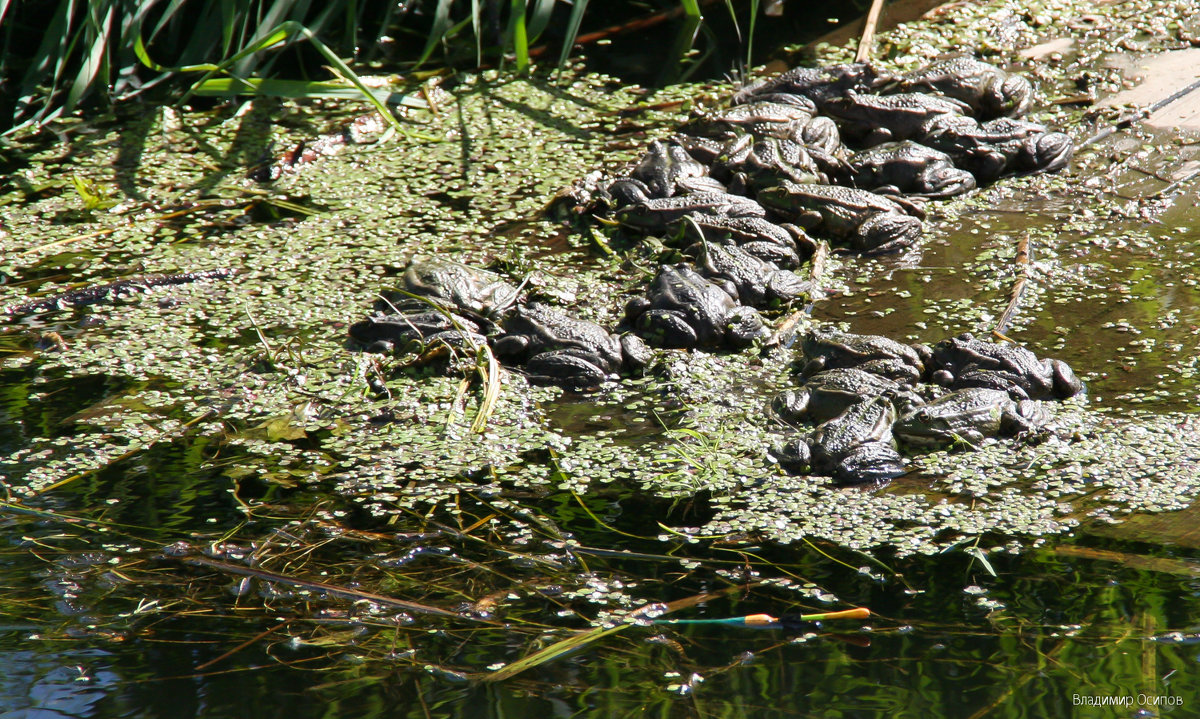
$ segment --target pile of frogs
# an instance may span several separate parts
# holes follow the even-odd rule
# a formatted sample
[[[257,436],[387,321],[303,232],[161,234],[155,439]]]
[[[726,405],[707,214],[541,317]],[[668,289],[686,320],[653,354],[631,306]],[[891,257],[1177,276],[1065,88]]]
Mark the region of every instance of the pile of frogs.
[[[661,265],[644,295],[630,299],[615,333],[540,302],[524,302],[521,291],[494,273],[446,261],[417,258],[405,270],[402,289],[381,294],[373,315],[350,327],[352,340],[366,351],[385,352],[412,345],[459,352],[488,346],[505,365],[522,368],[529,379],[583,390],[646,367],[653,358],[647,345],[668,349],[741,349],[772,336],[760,312],[816,298],[819,272],[797,273],[807,260],[816,265],[830,242],[846,253],[877,254],[903,249],[921,238],[925,202],[962,193],[1006,175],[1058,170],[1069,161],[1074,147],[1068,135],[1020,118],[1032,104],[1034,89],[1025,78],[964,55],[950,57],[900,77],[861,63],[791,70],[737,92],[729,108],[692,117],[673,138],[652,141],[641,159],[612,176],[596,172],[556,199],[578,216],[593,217],[636,239],[652,235],[690,261]],[[909,447],[928,447],[1030,432],[1045,420],[1040,400],[1069,398],[1082,391],[1082,384],[1062,361],[1040,359],[1027,349],[960,336],[929,347],[818,329],[804,337],[798,388],[775,397],[773,410],[785,423],[817,425],[811,432],[798,431],[772,454],[786,470],[829,474],[845,484],[884,480],[905,472],[897,441]]]
[[[955,444],[975,445],[986,437],[1002,435],[1032,435],[1049,416],[1039,400],[1066,399],[1083,392],[1083,386],[1070,367],[1060,360],[1040,359],[1026,348],[989,342],[965,334],[939,342],[931,348],[921,344],[907,345],[882,337],[816,329],[801,341],[805,362],[797,376],[803,383],[798,389],[782,392],[771,401],[775,414],[789,424],[816,423],[815,431],[796,433],[772,452],[781,465],[791,472],[830,475],[844,484],[892,479],[906,472],[896,441],[910,448],[939,448]]]

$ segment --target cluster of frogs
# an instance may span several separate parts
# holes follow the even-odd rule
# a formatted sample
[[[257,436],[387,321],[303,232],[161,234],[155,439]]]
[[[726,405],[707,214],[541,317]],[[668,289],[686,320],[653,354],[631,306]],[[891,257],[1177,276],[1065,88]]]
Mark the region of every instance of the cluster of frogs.
[[[652,354],[643,341],[634,334],[613,334],[596,323],[571,317],[550,305],[522,301],[521,291],[493,272],[443,260],[418,258],[409,264],[402,277],[403,290],[384,291],[374,306],[374,314],[350,327],[350,337],[368,352],[390,352],[410,346],[467,350],[487,345],[505,365],[523,367],[530,381],[553,383],[581,389],[597,386],[623,372],[639,371],[649,363]]]
[[[651,142],[644,156],[619,177],[591,176],[564,196],[580,211],[605,216],[635,235],[666,234],[691,261],[661,266],[646,293],[627,302],[623,321],[614,332],[541,303],[524,301],[519,289],[490,272],[442,260],[415,260],[404,272],[402,290],[383,293],[371,317],[350,327],[351,338],[368,351],[386,352],[414,341],[422,347],[476,348],[486,344],[505,365],[521,367],[530,380],[584,389],[644,368],[653,359],[646,343],[663,348],[740,348],[768,338],[770,331],[758,311],[815,295],[815,284],[794,271],[825,248],[824,238],[866,255],[906,248],[921,236],[924,200],[962,193],[1007,174],[1053,171],[1066,165],[1074,148],[1066,135],[1018,118],[1031,104],[1034,90],[1027,80],[966,56],[956,56],[899,77],[863,64],[794,69],[738,92],[730,109],[694,118],[671,140]],[[959,336],[930,347],[902,344],[888,339],[814,330],[804,340],[803,385],[774,399],[775,413],[787,423],[814,423],[814,431],[796,435],[773,453],[788,471],[828,473],[846,484],[887,479],[905,471],[896,441],[917,448],[1028,431],[1044,421],[1039,400],[1072,397],[1083,387],[1065,363],[1039,359],[1026,349]]]
[[[1007,174],[1044,172],[1063,168],[1074,150],[1069,136],[1021,118],[1035,95],[1029,80],[963,54],[945,59],[899,77],[864,63],[793,69],[736,93],[731,108],[692,118],[672,139],[652,141],[641,159],[616,178],[597,174],[577,186],[569,198],[597,216],[611,213],[612,220],[634,235],[661,235],[681,245],[692,262],[662,266],[646,297],[636,299],[626,307],[626,323],[653,344],[665,347],[744,346],[768,333],[756,310],[787,303],[812,292],[813,286],[792,272],[820,247],[809,232],[861,254],[893,252],[915,243],[921,235],[924,201],[960,194]]]
[[[847,484],[891,479],[905,473],[905,463],[897,449],[897,442],[912,448],[937,448],[960,442],[973,445],[990,436],[1028,434],[1044,423],[1048,415],[1039,400],[1071,398],[1083,391],[1083,384],[1061,360],[1039,359],[1026,348],[989,342],[964,334],[929,346],[918,344],[906,345],[884,337],[815,330],[803,339],[804,363],[798,375],[804,384],[775,396],[771,406],[777,416],[789,424],[816,423],[814,431],[796,434],[773,452],[783,468],[796,473],[817,472]]]

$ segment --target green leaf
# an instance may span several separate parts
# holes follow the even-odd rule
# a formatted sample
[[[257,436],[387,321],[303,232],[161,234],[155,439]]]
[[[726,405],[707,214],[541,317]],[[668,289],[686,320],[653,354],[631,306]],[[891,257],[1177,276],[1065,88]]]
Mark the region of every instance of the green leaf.
[[[964,552],[979,561],[987,572],[993,577],[997,576],[997,574],[987,558],[985,552],[976,546],[965,548]]]
[[[528,32],[531,43],[535,42],[545,30],[548,25],[554,10],[556,4],[556,0],[537,0],[529,19]]]
[[[525,0],[511,0],[509,22],[513,46],[517,57],[517,73],[523,73],[528,70],[530,63],[528,40],[526,28],[525,7]]]
[[[434,14],[434,19],[427,42],[416,64],[417,67],[421,66],[431,55],[438,43],[442,41],[451,25],[449,14],[451,8],[452,0],[438,0],[438,4]],[[473,14],[474,19],[478,20],[477,14]],[[476,29],[478,37],[478,27]]]
[[[343,83],[278,79],[240,78],[213,78],[193,87],[194,94],[201,96],[223,96],[256,95],[301,99],[323,98],[332,99],[363,99],[363,91]],[[429,104],[414,94],[407,94],[371,89],[370,93],[381,102],[393,106],[404,106],[427,110]]]
[[[578,35],[582,20],[587,8],[589,0],[575,0],[571,13],[568,19],[567,31],[563,43],[558,62],[558,68],[560,69],[564,67]]]

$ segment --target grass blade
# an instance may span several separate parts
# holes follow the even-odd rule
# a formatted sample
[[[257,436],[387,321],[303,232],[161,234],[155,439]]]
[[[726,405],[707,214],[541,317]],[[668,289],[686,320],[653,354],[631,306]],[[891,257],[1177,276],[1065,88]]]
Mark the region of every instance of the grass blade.
[[[477,372],[484,385],[484,394],[475,418],[470,429],[477,434],[484,432],[487,423],[493,412],[500,395],[500,367],[489,346],[485,344],[479,347],[479,355],[477,359]]]
[[[499,682],[550,661],[605,637],[615,634],[635,625],[632,621],[609,627],[599,627],[567,638],[484,676],[480,677],[485,682]],[[743,591],[747,588],[743,584],[716,591],[696,595],[663,605],[657,604],[643,606],[630,614],[630,618],[635,621],[641,619],[652,619],[649,615],[660,616],[718,598],[734,592]]]
[[[472,0],[471,22],[475,40],[476,50],[476,66],[482,66],[482,35],[480,9],[480,5],[479,0]]]
[[[94,82],[101,74],[101,70],[105,65],[105,52],[109,42],[114,10],[110,4],[107,8],[92,6],[90,11],[105,10],[103,19],[99,19],[94,13],[89,19],[88,27],[92,38],[88,53],[69,90],[63,105],[63,112],[71,112],[86,92],[94,86]]]
[[[747,47],[746,54],[746,68],[752,67],[753,46],[756,24],[759,8],[759,0],[751,0],[750,7],[750,16],[748,32],[746,40]]]
[[[564,39],[557,66],[560,70],[564,67],[578,35],[582,20],[588,6],[589,0],[575,0],[571,13],[568,19],[567,31]]]
[[[302,81],[298,80],[247,78],[213,78],[195,86],[194,93],[199,96],[220,96],[257,95],[298,99],[324,98],[331,99],[363,99],[362,91],[339,82]],[[428,104],[415,95],[371,89],[371,93],[380,101],[392,106],[404,106],[419,109],[428,109]]]
[[[253,82],[230,73],[229,68],[234,67],[246,57],[280,44],[294,40],[297,36],[304,38],[324,57],[340,77],[354,86],[363,98],[367,99],[393,127],[401,132],[408,133],[381,98],[363,83],[356,73],[335,53],[315,36],[307,27],[295,21],[289,20],[265,34],[255,43],[216,65],[205,64],[173,68],[167,68],[152,62],[139,38],[136,50],[138,57],[151,68],[162,71],[201,71],[206,72],[177,103],[181,105],[202,88],[212,91],[217,87],[212,84],[215,75],[224,72],[232,75],[232,80],[248,90],[254,86]]]
[[[418,613],[488,624],[495,623],[488,620],[457,613],[436,607],[359,590],[320,582],[302,579],[258,568],[224,562],[197,555],[181,556],[163,555],[182,562],[242,576],[252,577],[265,581],[287,585],[307,590],[320,592],[354,601],[366,601],[383,606],[389,606]]]
[[[509,26],[509,32],[517,59],[517,73],[525,73],[530,65],[530,61],[525,12],[525,0],[511,0]]]
[[[528,28],[530,43],[536,42],[548,25],[554,10],[556,4],[556,0],[537,0],[529,19]]]
[[[427,61],[436,47],[444,38],[451,25],[449,14],[451,8],[452,0],[438,0],[438,4],[434,15],[434,19],[428,39],[420,57],[415,66],[419,67]],[[473,16],[476,21],[478,16]],[[478,31],[477,21],[475,26]]]

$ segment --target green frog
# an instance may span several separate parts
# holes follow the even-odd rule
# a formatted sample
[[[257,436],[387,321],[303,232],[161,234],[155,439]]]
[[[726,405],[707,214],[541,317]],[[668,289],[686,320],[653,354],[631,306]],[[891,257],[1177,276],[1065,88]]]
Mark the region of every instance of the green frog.
[[[758,258],[744,250],[733,241],[719,242],[700,241],[684,251],[687,256],[693,259],[697,271],[710,280],[720,285],[742,304],[757,308],[787,305],[799,298],[811,296],[815,289],[812,282],[804,280],[793,272],[780,269],[771,263]]]
[[[852,405],[841,414],[819,425],[809,438],[812,471],[821,474],[828,474],[841,484],[857,484],[886,481],[905,473],[904,462],[896,450],[891,427],[896,419],[896,413],[891,401],[884,397],[876,397]]]
[[[556,309],[537,302],[517,308],[504,322],[504,333],[493,341],[493,349],[498,359],[510,365],[523,365],[531,381],[564,385],[576,388],[596,387],[622,371],[636,371],[645,367],[650,358],[650,352],[641,339],[632,334],[614,335],[595,323],[570,317]]]
[[[903,443],[919,447],[939,447],[958,442],[977,445],[986,437],[1015,435],[1033,430],[1045,422],[1049,416],[1039,402],[1029,400],[1013,401],[1006,391],[982,388],[966,388],[949,393],[927,404],[910,409],[894,425],[894,435]]]
[[[632,327],[652,344],[666,348],[718,347],[724,346],[743,347],[758,339],[764,339],[770,334],[757,311],[751,307],[739,305],[729,293],[719,285],[710,281],[685,264],[663,265],[649,288],[648,297],[636,297],[627,303],[625,325]]]
[[[935,92],[966,103],[980,120],[985,120],[1001,116],[1020,117],[1031,108],[1035,93],[1033,85],[1022,75],[1007,72],[967,54],[958,54],[938,60],[923,68],[903,75],[896,85],[901,92]]]
[[[921,139],[922,143],[951,157],[955,165],[970,172],[980,184],[992,182],[1007,174],[1019,173],[1026,174],[1056,171],[1066,166],[1073,155],[1074,143],[1065,133],[1051,131],[1043,125],[1023,120],[1000,118],[981,124],[972,118],[945,116],[932,123],[929,132]]]
[[[906,386],[884,376],[852,367],[842,367],[819,372],[808,377],[800,388],[779,393],[772,401],[772,408],[775,414],[788,423],[809,422],[821,423],[839,415],[854,404],[876,397],[886,397],[903,410],[922,404],[923,400]]]
[[[788,137],[814,119],[817,107],[810,101],[797,95],[771,101],[759,100],[751,103],[739,105],[694,119],[681,128],[684,133],[704,137],[730,139],[747,133],[758,139],[769,137]]]
[[[644,232],[661,232],[687,215],[718,215],[726,217],[765,217],[766,210],[752,199],[738,195],[716,192],[700,192],[663,198],[652,198],[623,207],[616,212],[616,219],[624,226]]]
[[[752,102],[767,96],[796,95],[809,99],[820,109],[830,100],[844,95],[849,92],[874,92],[894,79],[892,75],[867,63],[845,63],[820,67],[796,67],[775,76],[742,89],[734,95],[733,102],[738,103]]]
[[[788,139],[768,138],[747,146],[739,147],[735,153],[720,160],[718,165],[722,173],[729,178],[730,191],[741,192],[752,195],[762,189],[776,185],[785,180],[798,184],[817,183],[827,183],[829,179],[816,160],[801,144]]]
[[[759,259],[769,262],[782,269],[794,270],[817,250],[817,242],[802,229],[790,223],[776,224],[759,217],[730,217],[722,215],[699,214],[690,216],[682,224],[684,237],[694,242],[721,242],[728,239],[733,241],[745,252]]]
[[[429,346],[440,343],[459,348],[484,345],[487,341],[479,324],[465,317],[442,311],[414,309],[408,312],[396,312],[378,313],[351,326],[349,332],[352,340],[366,352],[387,354],[400,349]]]
[[[1056,359],[1039,359],[1032,351],[1016,345],[995,343],[975,338],[968,333],[936,343],[932,351],[932,382],[953,388],[978,387],[1004,390],[1015,399],[1066,399],[1082,393],[1085,386],[1066,363]]]
[[[886,195],[900,194],[936,198],[947,197],[968,192],[976,187],[975,177],[968,171],[957,168],[949,155],[909,140],[897,143],[884,143],[852,155],[848,160],[847,180],[856,187]]]
[[[854,368],[881,376],[905,385],[914,385],[921,379],[932,356],[930,349],[924,345],[907,345],[883,336],[861,335],[817,328],[811,331],[802,341],[802,350],[807,361],[802,370],[803,375],[810,376],[825,370],[840,368]]]
[[[839,122],[843,137],[869,147],[884,142],[923,138],[937,118],[948,115],[955,116],[970,115],[970,108],[958,100],[919,93],[905,93],[890,95],[860,95],[851,91],[842,97],[831,99],[824,106],[825,112]]]
[[[868,255],[892,252],[911,245],[921,236],[923,212],[912,203],[900,198],[888,198],[863,190],[834,185],[798,184],[785,181],[779,185],[765,189],[758,194],[758,200],[763,206],[808,230],[819,230],[833,238],[845,241],[856,251]]]
[[[504,317],[515,307],[518,297],[517,289],[493,272],[446,260],[427,258],[414,258],[403,274],[403,292],[383,291],[381,300],[375,303],[375,310],[386,313],[400,311],[425,311],[432,304],[447,311],[464,315],[484,323]]]
[[[645,185],[647,198],[662,198],[690,192],[713,191],[721,192],[725,189],[722,184],[708,176],[708,167],[692,157],[684,147],[678,143],[656,140],[652,142],[641,160],[629,175]]]

